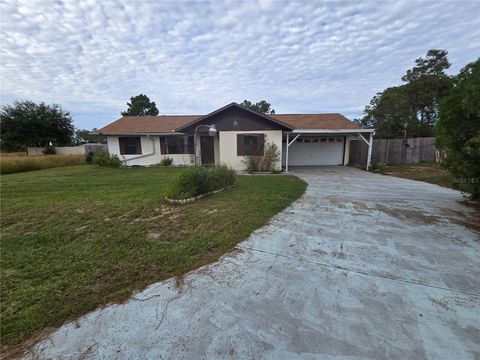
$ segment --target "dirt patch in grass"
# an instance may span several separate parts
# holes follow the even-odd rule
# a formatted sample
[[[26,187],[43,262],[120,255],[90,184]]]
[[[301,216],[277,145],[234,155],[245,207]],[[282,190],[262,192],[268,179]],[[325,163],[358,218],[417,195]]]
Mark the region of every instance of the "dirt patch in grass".
[[[392,176],[414,180],[427,182],[433,184],[454,189],[456,189],[453,177],[438,163],[433,163],[427,162],[425,163],[398,165],[375,165],[373,172],[379,173],[385,175]]]

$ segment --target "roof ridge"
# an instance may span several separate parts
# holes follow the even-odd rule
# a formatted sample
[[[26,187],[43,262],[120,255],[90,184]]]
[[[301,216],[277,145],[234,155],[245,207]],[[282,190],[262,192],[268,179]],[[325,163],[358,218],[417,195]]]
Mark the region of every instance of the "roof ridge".
[[[203,116],[204,115],[192,114],[193,115],[185,114],[178,115],[174,114],[170,114],[168,115],[162,114],[164,115],[133,115],[121,116],[124,118],[137,117],[148,118],[163,117],[167,116],[182,117]]]
[[[329,113],[288,113],[274,114],[270,114],[270,116],[285,115],[338,115],[345,116],[340,113],[336,112],[333,112]]]

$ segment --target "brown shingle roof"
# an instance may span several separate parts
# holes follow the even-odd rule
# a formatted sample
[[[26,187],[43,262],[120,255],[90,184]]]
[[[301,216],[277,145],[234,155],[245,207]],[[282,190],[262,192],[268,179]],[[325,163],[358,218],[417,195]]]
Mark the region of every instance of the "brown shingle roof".
[[[202,117],[201,115],[164,115],[162,116],[125,116],[115,121],[99,130],[102,134],[109,135],[134,134],[161,133],[169,133]],[[332,114],[280,114],[268,115],[274,119],[280,121],[297,129],[320,129],[324,130],[335,129],[359,129],[360,127],[353,123],[341,114],[334,113]]]
[[[198,115],[176,115],[174,116],[164,115],[162,116],[125,116],[100,129],[99,132],[106,135],[133,134],[140,133],[138,134],[157,133],[167,133],[172,132],[177,128],[193,121],[202,116]]]
[[[335,130],[342,129],[359,129],[360,127],[352,122],[342,115],[338,113],[332,113],[330,114],[275,114],[270,116],[295,128],[296,129],[320,129],[324,130],[335,129]]]

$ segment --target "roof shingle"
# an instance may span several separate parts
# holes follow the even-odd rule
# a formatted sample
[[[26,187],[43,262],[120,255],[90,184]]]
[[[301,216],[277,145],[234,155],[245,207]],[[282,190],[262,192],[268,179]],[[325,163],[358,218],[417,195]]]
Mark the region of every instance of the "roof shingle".
[[[108,135],[162,133],[169,133],[202,117],[201,115],[164,115],[160,116],[125,116],[98,130],[103,134]],[[274,119],[280,121],[297,129],[312,129],[331,130],[346,129],[359,129],[360,127],[353,123],[341,114],[335,113],[330,114],[280,114],[268,115]]]
[[[332,113],[330,114],[275,114],[270,116],[295,128],[296,129],[315,129],[328,130],[332,129],[336,130],[341,129],[359,129],[360,127],[352,122],[342,115],[338,113]]]
[[[162,116],[125,116],[100,129],[99,132],[106,135],[134,134],[159,133],[167,133],[174,132],[176,128],[189,123],[201,117],[201,115],[176,115],[174,116],[164,115]]]

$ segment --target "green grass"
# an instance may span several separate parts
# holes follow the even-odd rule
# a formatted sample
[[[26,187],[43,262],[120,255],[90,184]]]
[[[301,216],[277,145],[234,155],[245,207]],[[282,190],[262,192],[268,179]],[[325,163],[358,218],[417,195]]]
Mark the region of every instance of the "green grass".
[[[453,178],[439,163],[434,163],[425,162],[425,163],[398,165],[376,165],[373,171],[381,174],[414,180],[422,181],[450,188],[455,189]]]
[[[175,168],[98,168],[94,166],[83,165],[29,172],[2,176],[1,197],[1,343],[10,347],[20,344],[46,326],[57,326],[103,304],[124,300],[135,290],[139,290],[152,283],[187,271],[213,261],[244,239],[255,229],[266,223],[268,219],[303,194],[307,184],[294,176],[239,176],[236,185],[228,190],[184,206],[169,206],[163,199],[164,188],[182,170]]]

